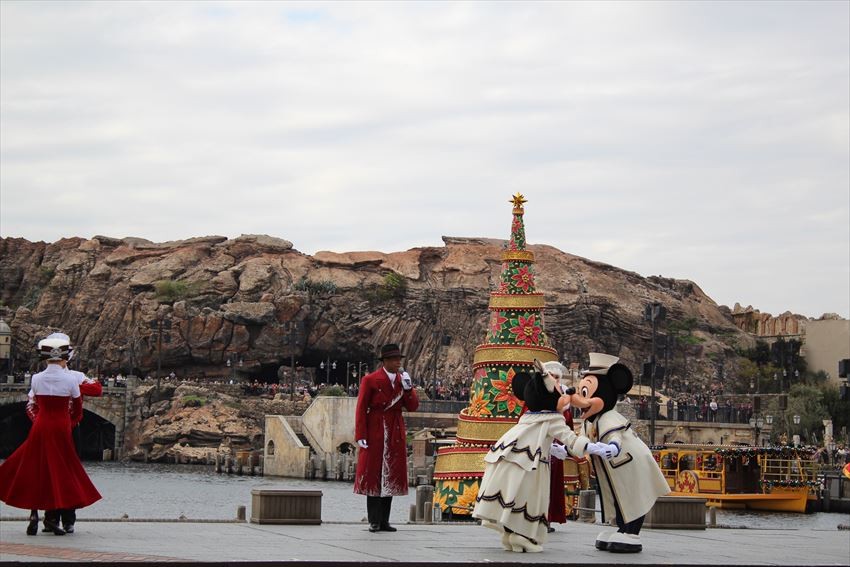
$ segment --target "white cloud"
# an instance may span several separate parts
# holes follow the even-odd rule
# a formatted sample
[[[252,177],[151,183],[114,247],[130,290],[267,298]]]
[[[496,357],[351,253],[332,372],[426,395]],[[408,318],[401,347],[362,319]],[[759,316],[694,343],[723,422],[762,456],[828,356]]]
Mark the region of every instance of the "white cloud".
[[[0,10],[0,235],[50,240],[73,235],[134,235],[162,241],[207,234],[268,233],[292,240],[299,250],[394,250],[440,243],[440,235],[508,236],[510,194],[518,190],[528,195],[527,238],[637,272],[691,278],[719,303],[743,302],[774,314],[787,309],[816,317],[827,310],[850,316],[850,74],[847,3],[670,3],[666,2],[458,3],[202,3],[2,2]],[[55,198],[62,210],[46,211],[39,204]]]

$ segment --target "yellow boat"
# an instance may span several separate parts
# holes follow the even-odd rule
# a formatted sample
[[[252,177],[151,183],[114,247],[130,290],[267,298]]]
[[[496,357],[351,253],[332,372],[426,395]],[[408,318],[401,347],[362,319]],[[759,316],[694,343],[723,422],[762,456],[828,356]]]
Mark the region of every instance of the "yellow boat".
[[[812,458],[814,448],[796,448],[791,446],[773,447],[755,447],[676,444],[653,449],[656,460],[672,491],[671,496],[695,496],[707,499],[707,506],[714,507],[803,513],[812,509],[817,497],[816,465]]]

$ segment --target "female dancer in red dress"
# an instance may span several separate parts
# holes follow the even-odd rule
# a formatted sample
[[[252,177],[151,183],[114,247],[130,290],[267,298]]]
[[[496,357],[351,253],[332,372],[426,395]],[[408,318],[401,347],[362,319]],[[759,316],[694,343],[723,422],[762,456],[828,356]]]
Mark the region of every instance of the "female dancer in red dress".
[[[0,500],[11,506],[32,510],[26,534],[35,536],[38,526],[38,510],[76,509],[90,505],[101,498],[82,466],[75,449],[71,434],[72,424],[78,423],[82,417],[82,404],[79,387],[73,375],[64,369],[70,350],[70,343],[65,340],[52,338],[40,341],[38,346],[41,356],[48,361],[47,370],[32,376],[32,391],[39,410],[27,439],[0,467]],[[65,534],[56,521],[49,522],[45,518],[45,524],[56,536]]]

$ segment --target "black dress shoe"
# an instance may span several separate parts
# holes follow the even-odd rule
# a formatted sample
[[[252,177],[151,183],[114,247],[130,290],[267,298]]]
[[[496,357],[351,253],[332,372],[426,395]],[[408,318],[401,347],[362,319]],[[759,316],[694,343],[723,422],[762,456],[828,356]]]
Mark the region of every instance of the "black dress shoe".
[[[555,528],[550,526],[546,528],[548,533],[552,533],[555,532]],[[67,532],[67,529],[66,530]]]
[[[38,527],[39,519],[37,513],[31,513],[29,519],[29,523],[26,530],[26,534],[32,536],[37,535],[38,531]]]
[[[380,527],[379,524],[370,524],[369,527],[369,531],[373,533],[380,531]]]
[[[69,534],[73,534],[74,532],[74,525],[72,524],[64,524],[63,527],[65,533]]]
[[[65,535],[66,532],[56,523],[49,521],[45,520],[44,524],[45,530],[53,533],[53,534],[58,536]]]
[[[379,531],[392,532],[396,532],[397,530],[396,528],[387,523],[388,524],[381,524],[379,529],[381,530]]]

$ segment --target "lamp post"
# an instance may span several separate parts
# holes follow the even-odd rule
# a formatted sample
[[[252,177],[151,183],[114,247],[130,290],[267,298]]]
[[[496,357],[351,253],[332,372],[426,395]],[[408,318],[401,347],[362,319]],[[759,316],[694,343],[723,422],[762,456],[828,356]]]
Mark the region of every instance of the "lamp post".
[[[649,431],[650,445],[655,445],[656,398],[655,387],[655,376],[657,363],[656,356],[656,348],[657,322],[665,319],[666,315],[666,308],[658,302],[654,302],[645,307],[644,316],[644,320],[652,323],[652,337],[650,363],[650,374],[649,378],[651,387],[650,408],[650,427]]]
[[[358,373],[361,378],[365,376],[365,372],[363,370],[364,366],[367,371],[369,367],[368,363],[364,362],[358,362]]]
[[[347,371],[346,378],[346,383],[347,395],[348,393],[349,376],[353,379],[357,379],[357,372],[355,367],[354,369],[352,369],[350,374],[349,375]],[[349,363],[353,366],[354,366],[354,363]]]
[[[764,419],[760,416],[755,416],[750,418],[749,423],[750,427],[754,430],[755,439],[754,437],[754,446],[759,446],[760,432],[764,424]]]
[[[337,365],[337,361],[331,362],[330,357],[327,357],[327,364],[324,360],[320,364],[320,369],[326,370],[326,384],[330,383],[330,370],[336,370]]]
[[[284,327],[285,331],[284,344],[289,346],[290,354],[290,400],[294,399],[295,383],[296,378],[295,355],[295,350],[298,346],[299,342],[303,339],[303,322],[299,321],[287,321]]]
[[[162,346],[163,342],[168,343],[170,342],[170,332],[172,324],[171,319],[159,317],[150,322],[150,329],[156,333],[157,355],[156,386],[157,394],[159,393],[160,387],[161,364],[162,354]],[[95,375],[99,375],[97,371]]]
[[[771,426],[772,426],[773,423],[773,416],[769,414],[765,416],[765,421],[766,425]],[[771,428],[771,433],[768,437],[768,444],[772,443],[771,442],[772,432],[772,427]]]
[[[794,425],[794,433],[792,437],[794,446],[797,447],[800,445],[800,439],[799,434],[795,433],[798,431],[798,427],[801,421],[801,416],[797,414],[792,417]]]
[[[226,363],[227,367],[231,369],[231,383],[235,383],[237,376],[237,367],[241,368],[243,365],[243,359],[235,353],[231,353],[226,359]]]
[[[118,368],[119,366],[119,374],[125,375],[124,356],[126,348],[124,345],[118,347],[119,353]]]
[[[12,336],[11,328],[9,326],[1,317],[0,320],[0,360],[2,364],[2,369],[6,371],[8,374],[12,374],[11,367],[11,362],[12,358],[11,354]],[[5,383],[6,379],[4,376],[3,380]]]

